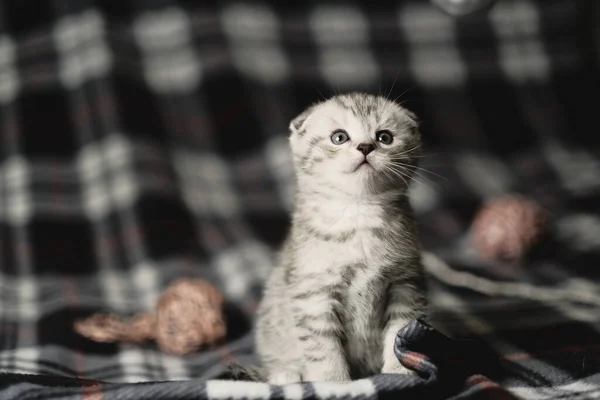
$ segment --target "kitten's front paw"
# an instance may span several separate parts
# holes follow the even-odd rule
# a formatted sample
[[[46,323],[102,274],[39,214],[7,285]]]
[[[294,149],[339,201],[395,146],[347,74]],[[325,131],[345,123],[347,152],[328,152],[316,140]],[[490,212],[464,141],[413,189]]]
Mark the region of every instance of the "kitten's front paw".
[[[347,370],[343,369],[326,369],[318,367],[309,367],[305,372],[303,381],[308,382],[330,381],[333,382],[346,382],[351,380],[350,376]]]
[[[299,372],[295,371],[286,370],[282,370],[270,374],[268,378],[268,383],[275,385],[284,385],[292,383],[301,382],[301,376]]]

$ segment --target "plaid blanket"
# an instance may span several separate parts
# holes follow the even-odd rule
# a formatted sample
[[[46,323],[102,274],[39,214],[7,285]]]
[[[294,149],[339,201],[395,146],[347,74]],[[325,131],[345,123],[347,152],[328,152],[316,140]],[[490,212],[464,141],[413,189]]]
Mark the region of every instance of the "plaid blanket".
[[[355,398],[588,398],[600,396],[600,289],[596,284],[600,254],[600,140],[597,107],[600,102],[596,2],[579,0],[499,0],[490,8],[459,17],[449,15],[432,2],[406,1],[387,7],[366,2],[291,4],[276,2],[21,0],[0,2],[0,372],[0,398],[138,399]],[[383,375],[343,384],[313,382],[276,387],[261,383],[226,381],[223,374],[229,361],[252,365],[252,323],[263,282],[288,227],[294,184],[286,138],[288,121],[308,105],[332,93],[363,90],[396,98],[420,116],[426,149],[412,194],[430,279],[433,331],[415,322],[398,335],[398,357],[418,372],[443,370],[451,358],[470,368],[439,387],[442,375]],[[227,343],[183,357],[167,355],[153,346],[95,343],[75,334],[72,322],[101,310],[127,315],[151,309],[162,289],[179,277],[201,277],[215,284],[227,298]],[[474,213],[485,199],[511,191],[536,199],[552,215],[551,233],[544,246],[524,262],[510,266],[481,259],[469,244],[469,229]],[[499,373],[491,375],[475,356],[484,353],[480,348],[453,344],[457,340],[476,339],[500,359]],[[446,337],[449,341],[420,341],[422,337]]]

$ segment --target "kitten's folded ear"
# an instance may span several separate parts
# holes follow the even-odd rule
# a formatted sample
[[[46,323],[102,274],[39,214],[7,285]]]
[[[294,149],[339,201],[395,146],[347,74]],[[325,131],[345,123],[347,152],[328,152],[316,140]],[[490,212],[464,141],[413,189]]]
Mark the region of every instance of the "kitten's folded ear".
[[[413,128],[418,129],[420,125],[420,121],[416,114],[411,111],[407,109],[404,110],[404,111],[411,121]]]
[[[420,119],[416,116],[416,114],[411,111],[407,109],[404,109],[405,113],[408,118],[410,127],[410,130],[414,136],[419,134],[419,130],[421,123]]]
[[[301,137],[305,132],[305,124],[308,119],[312,114],[314,107],[309,107],[304,111],[292,120],[289,125],[289,129],[291,134],[299,134]]]

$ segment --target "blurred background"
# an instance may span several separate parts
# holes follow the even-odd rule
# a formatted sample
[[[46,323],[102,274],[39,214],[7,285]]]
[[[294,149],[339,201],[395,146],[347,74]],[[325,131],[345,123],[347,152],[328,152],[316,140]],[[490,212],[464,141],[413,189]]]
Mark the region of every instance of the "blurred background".
[[[541,352],[563,344],[593,347],[598,341],[600,291],[596,284],[600,249],[599,69],[597,1],[547,0],[348,2],[279,2],[139,0],[115,1],[87,0],[19,1],[0,2],[0,367],[3,371],[81,377],[119,382],[215,377],[226,359],[252,363],[251,326],[264,278],[287,231],[295,186],[287,140],[289,121],[312,103],[337,93],[361,90],[395,99],[420,117],[425,152],[411,193],[424,248],[448,263],[430,270],[432,312],[437,326],[450,334],[483,338],[502,354]],[[168,356],[154,347],[95,343],[74,333],[72,322],[101,310],[127,315],[152,309],[159,293],[178,277],[202,277],[215,285],[226,297],[229,335],[224,345],[185,357]],[[550,241],[531,257],[513,264],[482,257],[470,241],[470,228],[478,210],[489,199],[516,192],[533,200],[550,215]],[[555,353],[528,366],[535,370],[541,363],[572,377],[579,361]],[[598,359],[590,354],[586,367],[576,373],[598,372]]]

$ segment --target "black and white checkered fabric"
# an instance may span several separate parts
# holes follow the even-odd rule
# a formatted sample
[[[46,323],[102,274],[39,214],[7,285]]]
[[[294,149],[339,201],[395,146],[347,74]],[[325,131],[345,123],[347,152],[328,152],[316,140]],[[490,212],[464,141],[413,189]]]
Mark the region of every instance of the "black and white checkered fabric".
[[[396,98],[420,117],[426,146],[421,172],[412,194],[424,247],[437,257],[427,255],[433,317],[437,327],[451,335],[484,339],[506,362],[506,375],[495,382],[519,398],[587,398],[600,395],[600,230],[600,139],[597,107],[600,103],[600,72],[595,29],[600,19],[594,0],[498,0],[491,9],[453,18],[428,1],[403,1],[389,7],[368,2],[330,3],[171,1],[18,0],[0,2],[0,372],[0,398],[47,398],[211,398],[389,398],[409,393],[414,381],[403,376],[379,376],[346,384],[312,383],[273,387],[266,384],[217,380],[228,362],[253,363],[251,324],[263,282],[288,226],[294,184],[286,137],[288,121],[311,103],[337,92],[363,90]],[[176,277],[202,277],[216,284],[227,299],[230,337],[224,346],[185,357],[166,355],[154,347],[94,343],[74,333],[72,322],[99,310],[128,315],[152,308],[159,293]],[[537,200],[552,216],[552,243],[522,265],[510,267],[481,260],[468,244],[469,227],[475,211],[487,197],[517,192]],[[489,381],[446,396],[483,399],[497,392]]]

